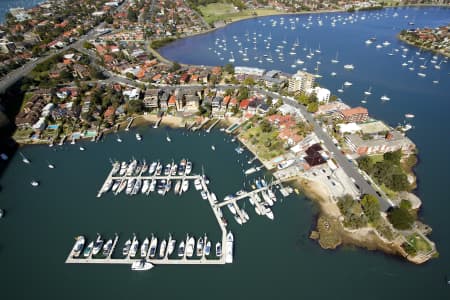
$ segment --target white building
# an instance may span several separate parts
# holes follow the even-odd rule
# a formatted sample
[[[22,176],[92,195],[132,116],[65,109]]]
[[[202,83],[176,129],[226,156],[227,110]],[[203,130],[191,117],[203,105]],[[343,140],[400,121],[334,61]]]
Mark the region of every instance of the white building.
[[[309,89],[312,89],[315,80],[315,76],[312,74],[302,71],[297,71],[297,73],[293,75],[289,81],[289,85],[288,90],[290,92],[304,92]]]
[[[265,69],[256,68],[241,66],[236,66],[235,69],[235,74],[240,74],[257,76],[261,76],[265,73]]]
[[[344,123],[342,124],[338,124],[337,126],[339,127],[339,131],[341,135],[345,133],[350,133],[352,134],[361,131],[361,128],[358,124],[354,123],[348,123],[344,124]]]
[[[331,93],[329,89],[318,87],[314,87],[316,88],[311,88],[306,90],[306,94],[309,95],[313,93],[315,94],[317,98],[319,103],[328,103]]]

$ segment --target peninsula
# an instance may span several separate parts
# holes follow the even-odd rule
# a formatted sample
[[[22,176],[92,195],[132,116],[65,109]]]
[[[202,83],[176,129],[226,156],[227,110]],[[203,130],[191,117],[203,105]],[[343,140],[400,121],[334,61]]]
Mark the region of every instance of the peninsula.
[[[140,2],[123,1],[93,6],[95,13],[88,14],[91,25],[82,32],[70,30],[77,38],[64,40],[65,31],[61,29],[61,34],[47,39],[48,43],[38,47],[46,56],[26,63],[24,78],[5,93],[1,102],[7,110],[17,102],[22,103],[22,107],[6,111],[15,121],[14,139],[20,143],[62,143],[67,139],[75,141],[81,138],[99,139],[103,133],[117,129],[123,124],[140,117],[156,122],[168,120],[173,125],[197,128],[219,121],[228,126],[227,132],[234,134],[279,180],[290,180],[319,205],[321,210],[316,229],[310,235],[325,248],[335,248],[343,242],[400,255],[418,264],[437,256],[436,245],[426,237],[432,230],[416,219],[422,202],[411,193],[415,186],[416,180],[412,170],[417,161],[415,144],[406,136],[407,126],[394,128],[370,116],[366,107],[350,107],[316,82],[317,75],[300,70],[294,74],[273,70],[236,66],[231,63],[212,67],[183,65],[165,60],[152,49],[175,37],[202,32],[209,29],[210,24],[184,1],[157,2],[149,0]],[[40,21],[31,16],[25,18],[20,14],[9,18],[10,26],[21,28]],[[53,23],[44,25],[54,28],[75,28],[76,24]]]

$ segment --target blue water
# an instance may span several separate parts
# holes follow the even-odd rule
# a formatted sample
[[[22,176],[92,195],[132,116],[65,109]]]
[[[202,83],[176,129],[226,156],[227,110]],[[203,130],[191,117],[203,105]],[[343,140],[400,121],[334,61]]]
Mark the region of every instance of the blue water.
[[[26,9],[31,8],[43,2],[45,0],[0,0],[0,23],[4,23],[6,13],[8,13],[11,8],[22,7]]]

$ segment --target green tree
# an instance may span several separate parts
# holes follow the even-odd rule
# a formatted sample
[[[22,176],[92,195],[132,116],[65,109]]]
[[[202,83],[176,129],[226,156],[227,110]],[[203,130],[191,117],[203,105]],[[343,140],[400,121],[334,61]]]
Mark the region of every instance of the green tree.
[[[388,214],[388,219],[394,227],[395,228],[401,230],[406,230],[411,228],[415,220],[414,216],[409,212],[409,210],[401,206],[400,207],[396,207],[391,210]]]
[[[272,127],[269,121],[265,119],[262,122],[261,120],[260,126],[262,131],[267,133],[272,131]]]
[[[169,72],[175,72],[179,70],[180,68],[181,70],[181,65],[177,62],[173,62],[172,66],[170,67]]]
[[[370,223],[376,223],[380,218],[380,205],[378,200],[375,196],[367,194],[366,193],[361,200],[361,204],[364,212],[368,219]]]
[[[240,86],[238,92],[238,98],[236,98],[240,101],[244,99],[247,99],[249,97],[249,93],[248,88],[244,86]]]
[[[252,86],[255,85],[255,81],[252,77],[248,77],[244,79],[243,84],[248,86]]]
[[[139,113],[142,112],[143,108],[143,104],[142,101],[138,100],[129,100],[127,104],[127,111],[131,114],[135,113]]]
[[[307,111],[311,113],[317,112],[318,108],[318,103],[316,102],[312,102],[310,103],[309,103],[307,107]]]
[[[229,74],[234,74],[234,68],[233,64],[229,63],[227,64],[223,67],[223,69],[224,71]]]
[[[130,22],[137,22],[138,20],[138,16],[136,11],[130,7],[128,10],[127,17]]]
[[[388,161],[399,166],[402,155],[402,152],[399,148],[399,150],[391,152],[388,152],[383,155],[384,160]]]

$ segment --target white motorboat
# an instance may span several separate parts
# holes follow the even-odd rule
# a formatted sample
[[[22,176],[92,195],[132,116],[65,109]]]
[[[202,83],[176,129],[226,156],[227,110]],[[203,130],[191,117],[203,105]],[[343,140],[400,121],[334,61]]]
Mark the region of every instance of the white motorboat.
[[[344,69],[349,70],[354,70],[354,65],[352,64],[346,64],[345,66],[344,64]]]
[[[144,271],[152,269],[154,266],[153,264],[149,262],[144,259],[140,259],[142,260],[135,261],[132,263],[131,268],[134,271]]]
[[[160,245],[159,254],[160,257],[165,257],[166,251],[167,241],[165,240],[163,240]]]
[[[234,237],[231,231],[227,233],[226,248],[226,257],[225,259],[226,263],[232,263],[233,261],[233,251]]]
[[[217,257],[221,257],[222,255],[222,250],[221,243],[219,242],[217,242],[215,246],[216,254]]]
[[[194,253],[195,239],[194,237],[189,237],[186,244],[186,256],[188,257],[192,257]]]
[[[149,256],[153,258],[156,254],[156,250],[158,243],[158,239],[154,236],[152,235],[150,246],[150,251]]]
[[[76,236],[76,241],[73,248],[73,257],[78,257],[83,249],[85,243],[85,239],[84,236],[78,236],[77,238]]]
[[[146,238],[142,244],[140,249],[141,251],[141,257],[146,257],[149,249],[150,242],[148,238]]]
[[[391,99],[386,95],[384,95],[379,98],[383,101],[388,101]]]

